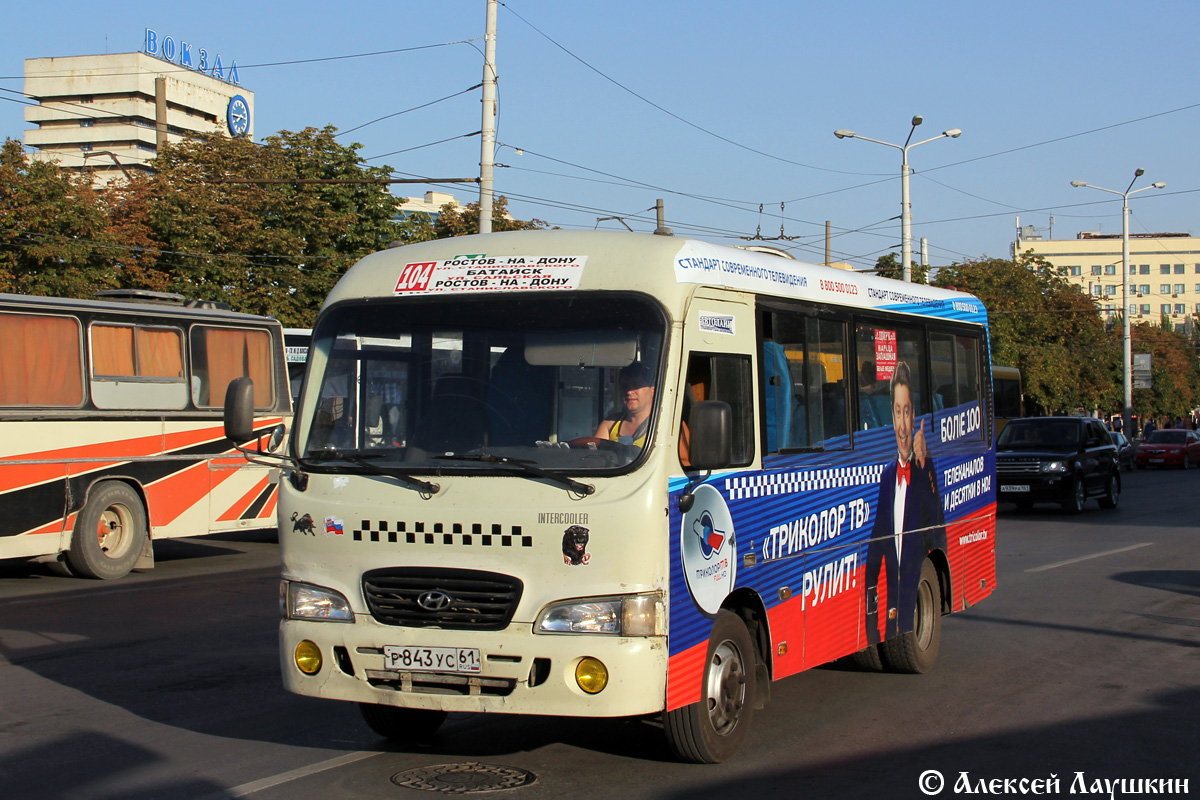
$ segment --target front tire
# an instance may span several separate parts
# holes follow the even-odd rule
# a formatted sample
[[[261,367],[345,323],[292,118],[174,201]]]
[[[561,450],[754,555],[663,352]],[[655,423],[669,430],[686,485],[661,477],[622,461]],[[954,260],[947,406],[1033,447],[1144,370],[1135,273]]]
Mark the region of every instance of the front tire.
[[[414,709],[367,703],[358,703],[360,713],[371,730],[380,736],[393,742],[418,744],[425,743],[432,739],[447,717],[447,712],[427,709]]]
[[[922,567],[918,588],[913,630],[879,644],[880,653],[884,666],[891,672],[915,674],[925,673],[933,667],[940,646],[941,620],[942,613],[940,583],[936,569],[927,558]]]
[[[1118,472],[1115,472],[1110,475],[1105,495],[1099,499],[1099,505],[1105,509],[1112,509],[1117,507],[1120,494],[1120,480]]]
[[[117,579],[128,574],[141,556],[148,535],[146,511],[138,494],[125,483],[111,481],[94,486],[83,509],[78,515],[67,557],[69,568],[80,576],[105,580]]]
[[[1082,475],[1078,474],[1074,478],[1071,489],[1071,493],[1067,499],[1063,504],[1064,510],[1071,514],[1079,514],[1084,510],[1084,506],[1086,502],[1086,486]]]
[[[669,746],[680,760],[692,763],[718,763],[729,759],[737,752],[746,736],[753,714],[756,686],[756,657],[753,643],[743,619],[730,611],[720,610],[710,636],[702,682],[701,701],[664,713],[664,730]]]

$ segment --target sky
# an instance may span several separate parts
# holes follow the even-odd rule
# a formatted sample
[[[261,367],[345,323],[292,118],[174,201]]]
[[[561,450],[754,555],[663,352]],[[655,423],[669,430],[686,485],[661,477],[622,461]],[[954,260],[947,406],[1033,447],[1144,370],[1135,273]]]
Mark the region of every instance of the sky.
[[[654,230],[656,200],[663,199],[667,225],[677,234],[725,244],[780,246],[804,261],[824,261],[828,221],[832,258],[865,270],[888,252],[900,253],[901,150],[832,134],[837,128],[903,145],[916,113],[924,118],[912,142],[958,127],[964,133],[909,148],[914,254],[924,236],[934,268],[982,257],[1009,258],[1018,220],[1045,238],[1074,238],[1079,231],[1121,232],[1121,197],[1071,185],[1073,179],[1124,193],[1139,167],[1146,171],[1132,188],[1167,183],[1131,197],[1131,233],[1200,232],[1200,165],[1196,156],[1200,87],[1194,48],[1200,3],[1044,0],[817,3],[806,0],[763,0],[740,4],[702,0],[567,2],[560,0],[503,0],[497,10],[498,105],[495,192],[508,198],[512,215],[570,229]],[[94,2],[52,2],[7,7],[0,33],[0,136],[20,139],[24,130],[23,59],[139,51],[149,28],[237,63],[242,88],[253,91],[256,141],[278,131],[333,125],[371,166],[389,166],[399,178],[478,177],[486,0],[176,4],[128,1],[98,13]],[[475,185],[397,184],[396,195],[420,197],[428,190],[452,193],[464,203],[479,199]]]

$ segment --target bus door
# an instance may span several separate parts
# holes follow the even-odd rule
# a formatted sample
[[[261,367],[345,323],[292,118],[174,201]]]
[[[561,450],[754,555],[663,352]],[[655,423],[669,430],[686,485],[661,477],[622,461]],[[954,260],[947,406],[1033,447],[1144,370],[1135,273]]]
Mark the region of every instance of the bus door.
[[[763,395],[763,447],[761,484],[748,489],[767,517],[760,524],[761,543],[755,556],[763,576],[756,588],[767,606],[772,628],[776,677],[782,677],[858,649],[863,596],[856,577],[862,566],[861,546],[866,536],[867,497],[875,488],[867,471],[856,468],[849,435],[850,395],[857,371],[849,367],[847,319],[790,302],[760,308],[759,325],[761,367],[757,377]]]
[[[751,539],[756,537],[757,515],[749,508],[731,503],[727,472],[708,475],[676,466],[671,484],[672,495],[669,506],[671,567],[668,708],[673,708],[700,701],[700,679],[707,654],[709,634],[725,600],[743,580],[739,553],[749,550]],[[678,386],[680,427],[675,432],[682,435],[693,402],[717,400],[730,404],[732,411],[732,469],[750,468],[756,457],[755,396],[753,378],[754,317],[752,305],[734,294],[701,288],[696,294],[687,313],[682,345],[682,366]],[[686,514],[679,511],[679,496],[689,486],[695,500]]]

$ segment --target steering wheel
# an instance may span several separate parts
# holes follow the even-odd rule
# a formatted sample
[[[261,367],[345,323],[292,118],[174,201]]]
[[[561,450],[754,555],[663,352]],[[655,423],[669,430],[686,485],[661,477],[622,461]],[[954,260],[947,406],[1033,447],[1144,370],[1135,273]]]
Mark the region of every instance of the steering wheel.
[[[606,438],[594,437],[581,437],[571,440],[567,443],[573,448],[583,448],[595,450],[600,450],[612,452],[619,452],[621,447],[619,443]]]

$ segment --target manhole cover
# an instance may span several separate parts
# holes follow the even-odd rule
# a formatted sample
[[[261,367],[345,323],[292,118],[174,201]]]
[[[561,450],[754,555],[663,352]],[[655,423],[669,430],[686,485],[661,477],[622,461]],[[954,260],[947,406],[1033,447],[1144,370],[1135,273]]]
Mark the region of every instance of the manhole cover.
[[[531,784],[537,780],[533,773],[515,768],[469,762],[468,763],[437,765],[413,769],[398,773],[391,778],[392,782],[401,787],[420,790],[456,794],[486,792],[512,789]]]

